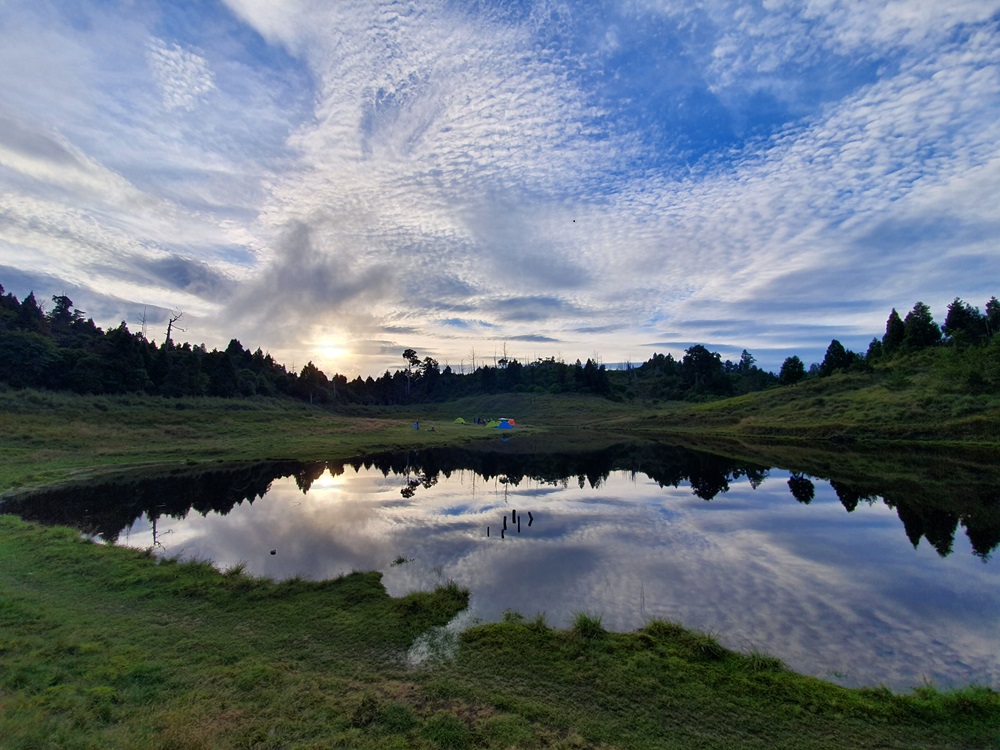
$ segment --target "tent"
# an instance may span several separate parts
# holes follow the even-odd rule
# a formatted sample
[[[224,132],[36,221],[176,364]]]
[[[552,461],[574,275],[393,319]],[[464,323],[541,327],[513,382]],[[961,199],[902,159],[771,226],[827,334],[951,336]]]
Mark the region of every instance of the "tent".
[[[454,420],[455,425],[456,424],[466,424],[466,422],[463,417],[459,417]]]
[[[501,429],[514,429],[515,423],[513,419],[505,418],[500,418],[496,428]]]

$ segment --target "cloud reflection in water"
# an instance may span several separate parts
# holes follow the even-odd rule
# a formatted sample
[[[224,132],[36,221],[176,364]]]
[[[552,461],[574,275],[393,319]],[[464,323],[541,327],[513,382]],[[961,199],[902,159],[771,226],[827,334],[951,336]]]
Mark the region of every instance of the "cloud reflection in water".
[[[83,507],[104,538],[142,548],[156,543],[165,554],[212,560],[222,569],[244,561],[249,573],[280,579],[295,576],[322,580],[355,570],[381,570],[388,593],[398,595],[453,580],[472,591],[471,616],[495,621],[509,608],[530,617],[543,612],[551,625],[566,627],[578,611],[600,616],[607,629],[630,631],[656,616],[715,634],[725,645],[743,650],[755,647],[782,658],[793,669],[847,684],[884,684],[904,690],[928,679],[938,686],[1000,683],[1000,596],[1000,567],[969,540],[990,535],[989,517],[971,532],[944,539],[928,511],[875,501],[853,503],[826,481],[811,479],[815,492],[809,504],[797,502],[790,492],[788,471],[724,468],[713,480],[711,459],[698,455],[695,490],[668,460],[650,471],[596,471],[585,480],[567,463],[560,481],[536,467],[518,474],[500,458],[479,455],[477,470],[454,468],[448,455],[429,452],[347,464],[283,467],[270,473],[247,469],[226,503],[219,476],[207,495],[172,485],[173,502],[128,506],[120,499]],[[65,522],[69,505],[63,498],[21,508],[26,518],[50,515],[53,522]],[[163,497],[163,488],[128,489],[121,497]],[[929,529],[938,543],[910,542],[919,528]],[[715,495],[705,492],[708,485],[729,488]],[[157,515],[155,541],[149,514]],[[521,516],[519,534],[512,510]],[[621,466],[620,456],[606,465]]]

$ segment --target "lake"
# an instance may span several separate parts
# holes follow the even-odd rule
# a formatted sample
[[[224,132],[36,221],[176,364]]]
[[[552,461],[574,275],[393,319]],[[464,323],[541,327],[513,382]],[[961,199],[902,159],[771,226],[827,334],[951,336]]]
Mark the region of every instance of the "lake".
[[[460,449],[433,449],[309,464],[282,462],[92,485],[9,499],[0,510],[43,522],[75,525],[102,542],[154,548],[159,554],[209,560],[222,569],[242,563],[249,573],[274,578],[329,578],[354,570],[379,570],[392,596],[454,580],[471,591],[471,616],[493,622],[511,609],[565,628],[579,611],[600,617],[608,630],[629,631],[656,617],[715,635],[726,647],[772,653],[794,670],[846,685],[881,685],[905,690],[928,681],[939,687],[979,684],[1000,687],[1000,567],[991,556],[1000,542],[1000,507],[997,486],[968,465],[953,483],[904,483],[901,489],[857,478],[821,478],[793,466],[782,469],[670,445],[615,445],[596,451],[560,455],[518,451],[517,439]]]

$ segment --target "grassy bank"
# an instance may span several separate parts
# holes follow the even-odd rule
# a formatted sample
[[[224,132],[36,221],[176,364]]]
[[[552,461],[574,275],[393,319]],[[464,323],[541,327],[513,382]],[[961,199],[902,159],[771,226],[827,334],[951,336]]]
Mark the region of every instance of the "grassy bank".
[[[550,445],[583,447],[604,442],[616,435],[727,437],[846,444],[957,444],[995,448],[1000,442],[1000,398],[989,393],[972,394],[949,376],[945,351],[933,367],[918,367],[908,360],[903,370],[838,375],[733,398],[703,403],[616,402],[589,396],[515,393],[465,398],[451,402],[333,412],[291,400],[190,398],[181,399],[135,396],[82,396],[31,390],[0,390],[0,492],[86,476],[114,469],[276,459],[325,459],[414,446],[442,445],[496,437],[496,433],[472,425],[454,425],[455,417],[511,416],[517,419],[519,440],[530,436]],[[420,419],[425,429],[412,430],[413,419]]]
[[[475,627],[465,633],[453,659],[416,665],[407,660],[408,648],[426,629],[443,624],[466,605],[465,593],[451,586],[394,600],[386,596],[377,573],[355,573],[334,581],[273,583],[249,578],[237,569],[220,574],[205,563],[162,563],[140,552],[86,543],[70,530],[42,528],[0,516],[0,744],[6,748],[314,748],[339,746],[365,748],[540,748],[627,747],[826,748],[991,747],[1000,733],[1000,704],[997,694],[980,688],[941,694],[928,688],[904,697],[881,690],[852,690],[793,674],[769,656],[728,652],[710,638],[658,621],[633,634],[605,633],[596,618],[581,615],[572,629],[562,632],[512,614],[506,622]]]
[[[481,432],[442,421],[431,430],[414,431],[409,413],[373,412],[366,417],[338,414],[291,400],[254,399],[250,400],[200,398],[172,399],[131,396],[102,397],[80,396],[40,391],[0,391],[0,492],[70,479],[81,479],[122,468],[166,467],[276,459],[310,460],[343,457],[412,446],[453,444],[483,436]]]
[[[163,469],[210,464],[287,459],[307,461],[340,458],[421,446],[455,445],[476,440],[496,440],[499,432],[471,424],[454,424],[455,417],[515,416],[518,440],[526,447],[580,449],[607,443],[636,410],[595,397],[510,394],[465,399],[453,402],[335,412],[295,401],[268,399],[165,398],[136,396],[84,396],[33,390],[0,390],[0,494],[56,482],[82,480],[120,470]],[[415,419],[421,422],[421,430],[412,429]]]
[[[207,564],[161,562],[138,551],[89,544],[67,529],[46,529],[0,515],[0,748],[157,748],[464,747],[987,748],[1000,739],[1000,696],[984,688],[942,693],[926,688],[904,696],[877,689],[855,691],[791,673],[765,654],[732,654],[709,637],[655,621],[636,634],[605,633],[596,619],[582,615],[567,632],[512,615],[505,622],[474,627],[454,642],[443,641],[454,658],[415,666],[406,659],[411,644],[431,628],[443,625],[465,606],[467,594],[451,586],[398,599],[386,597],[377,573],[358,573],[324,583],[260,581],[235,570],[220,573]],[[515,448],[531,452],[554,448],[588,450],[630,433],[662,438],[671,425],[682,429],[688,442],[725,433],[730,454],[769,461],[767,445],[746,436],[777,431],[816,475],[852,471],[859,479],[890,468],[873,453],[819,451],[804,436],[815,436],[823,413],[773,405],[752,421],[753,400],[701,405],[631,405],[584,397],[518,394],[482,397],[445,404],[340,414],[284,401],[83,397],[28,391],[0,391],[0,494],[48,483],[85,479],[110,472],[210,466],[268,459],[325,460],[399,448],[497,439],[495,431],[453,424],[455,416],[512,416],[519,420]],[[833,399],[838,376],[824,380],[825,396],[810,395],[806,385],[784,390],[796,399]],[[801,422],[795,429],[772,430],[792,416]],[[758,410],[779,392],[756,394]],[[967,472],[973,481],[981,473],[973,461]],[[930,463],[927,456],[915,455],[913,467]]]
[[[828,377],[807,379],[801,383],[702,404],[652,406],[650,413],[636,423],[635,428],[655,433],[666,430],[779,438],[882,442],[959,442],[997,445],[1000,441],[1000,391],[986,385],[971,386],[967,359],[951,348],[916,353],[881,365],[871,371],[840,373]],[[1000,366],[992,362],[990,373]]]

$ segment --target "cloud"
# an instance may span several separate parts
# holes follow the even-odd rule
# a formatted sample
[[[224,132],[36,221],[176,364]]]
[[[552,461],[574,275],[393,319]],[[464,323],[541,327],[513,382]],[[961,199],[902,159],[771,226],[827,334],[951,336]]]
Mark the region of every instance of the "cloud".
[[[450,2],[395,3],[232,0],[183,14],[168,4],[122,10],[83,2],[72,13],[59,3],[5,4],[0,32],[0,242],[6,264],[35,274],[58,268],[58,277],[101,294],[190,311],[211,344],[242,335],[301,359],[318,340],[353,341],[357,352],[388,335],[446,361],[490,340],[532,342],[542,352],[622,359],[645,342],[711,340],[729,349],[762,349],[774,367],[796,347],[825,348],[831,329],[854,341],[880,333],[889,308],[922,299],[940,312],[956,294],[973,301],[991,296],[989,266],[1000,229],[991,199],[1000,190],[1000,3],[965,0],[950,4],[768,1],[754,5],[726,0],[464,7]],[[359,356],[339,369],[381,370],[378,351],[368,367]]]
[[[162,96],[164,108],[170,110],[179,108],[191,111],[203,96],[215,89],[212,73],[205,59],[175,43],[168,45],[161,39],[153,38],[148,44],[149,61]]]
[[[369,264],[337,246],[323,246],[315,228],[303,222],[290,224],[276,242],[274,255],[268,267],[254,279],[245,283],[225,312],[227,322],[242,330],[254,331],[259,337],[279,339],[283,333],[314,335],[330,318],[337,319],[340,326],[367,330],[374,327],[374,318],[368,310],[378,305],[379,298],[394,285],[395,272],[389,265]]]
[[[510,340],[515,341],[539,343],[558,343],[559,339],[539,334],[525,334],[510,337]]]

